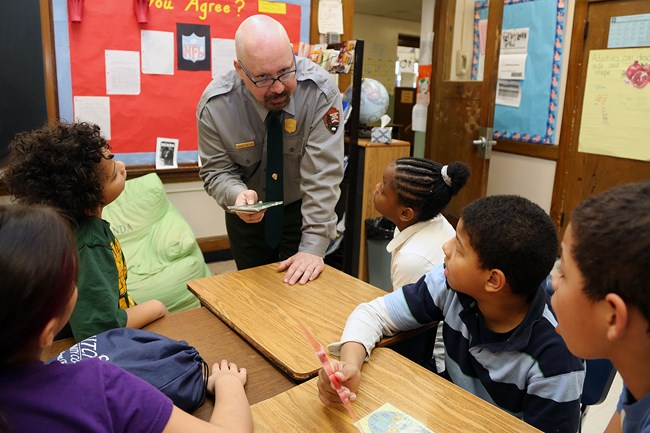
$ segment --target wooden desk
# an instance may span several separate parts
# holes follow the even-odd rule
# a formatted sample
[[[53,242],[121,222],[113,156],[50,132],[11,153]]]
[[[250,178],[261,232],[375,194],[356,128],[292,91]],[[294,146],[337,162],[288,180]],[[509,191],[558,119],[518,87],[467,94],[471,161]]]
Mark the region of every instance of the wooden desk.
[[[539,432],[535,428],[432,373],[389,349],[377,348],[363,369],[363,377],[356,401],[351,404],[360,417],[364,417],[384,404],[389,403],[426,425],[436,433],[481,432],[498,433],[515,432]],[[332,408],[324,406],[318,398],[315,378],[252,407],[256,432],[306,432],[333,433],[358,432],[343,406]]]
[[[323,271],[317,279],[305,285],[288,285],[283,282],[284,273],[276,273],[277,263],[190,281],[188,287],[204,305],[295,380],[303,380],[316,376],[320,364],[312,348],[296,322],[303,322],[319,341],[324,346],[339,339],[348,316],[359,303],[366,302],[384,294],[381,290],[328,266]]]
[[[184,340],[196,348],[211,369],[213,364],[224,358],[236,363],[240,367],[246,367],[248,374],[248,378],[246,386],[246,393],[251,404],[262,401],[294,387],[296,383],[292,381],[269,361],[226,325],[205,308],[199,308],[169,315],[143,328],[176,340]],[[47,360],[74,344],[72,338],[57,341],[43,352],[42,359]],[[214,405],[214,401],[209,395],[203,405],[192,414],[204,420],[209,420]]]

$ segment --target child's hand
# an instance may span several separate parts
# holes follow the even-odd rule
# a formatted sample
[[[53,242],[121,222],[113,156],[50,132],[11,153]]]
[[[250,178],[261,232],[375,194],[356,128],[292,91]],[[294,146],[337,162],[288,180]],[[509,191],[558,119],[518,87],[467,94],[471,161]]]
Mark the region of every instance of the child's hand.
[[[351,401],[356,400],[356,395],[361,379],[361,374],[359,369],[352,364],[331,359],[330,362],[335,375],[341,384],[343,389],[343,397],[347,397]],[[317,386],[320,400],[327,406],[334,406],[342,403],[341,399],[322,367],[319,371]]]
[[[219,363],[215,363],[212,367],[212,372],[208,378],[207,391],[213,395],[215,391],[216,383],[221,380],[227,378],[237,378],[243,387],[245,385],[247,378],[247,372],[245,368],[238,369],[237,365],[233,363],[229,363],[225,358]]]

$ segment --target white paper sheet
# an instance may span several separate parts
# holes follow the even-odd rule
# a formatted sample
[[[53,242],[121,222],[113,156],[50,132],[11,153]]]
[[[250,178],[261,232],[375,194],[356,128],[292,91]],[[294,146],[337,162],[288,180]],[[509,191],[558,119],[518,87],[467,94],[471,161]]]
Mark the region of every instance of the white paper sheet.
[[[502,31],[498,73],[498,78],[504,80],[521,80],[525,79],[525,71],[529,33],[529,28],[519,28],[517,29],[507,29]]]
[[[498,79],[507,80],[525,80],[525,69],[527,54],[507,54],[499,56]]]
[[[416,103],[413,107],[412,112],[412,125],[411,127],[413,131],[427,132],[426,131],[427,117],[428,105]]]
[[[177,160],[179,139],[158,137],[156,144],[156,169],[164,169],[177,168]]]
[[[497,85],[495,102],[496,104],[514,107],[519,107],[521,103],[521,85],[519,81],[513,80],[498,80]]]
[[[420,57],[418,63],[421,64],[431,64],[432,60],[433,45],[434,37],[434,32],[427,32],[424,36],[420,38]]]
[[[174,75],[174,33],[170,32],[141,30],[141,37],[142,67],[142,74]]]
[[[233,62],[236,58],[235,43],[234,39],[226,39],[214,38],[211,40],[212,70],[212,77],[223,75],[232,70],[234,70]]]
[[[140,55],[138,51],[105,50],[106,74],[106,93],[110,95],[140,95]]]
[[[111,140],[110,113],[110,98],[106,96],[76,96],[73,98],[74,108],[74,117],[76,122],[80,121],[97,124],[101,130],[101,135],[107,140]]]
[[[526,54],[527,50],[529,35],[529,28],[518,28],[516,29],[506,29],[502,31],[502,34],[500,48],[500,54]]]
[[[328,33],[343,34],[343,13],[341,0],[320,0],[318,7],[318,25],[319,33],[323,34]]]

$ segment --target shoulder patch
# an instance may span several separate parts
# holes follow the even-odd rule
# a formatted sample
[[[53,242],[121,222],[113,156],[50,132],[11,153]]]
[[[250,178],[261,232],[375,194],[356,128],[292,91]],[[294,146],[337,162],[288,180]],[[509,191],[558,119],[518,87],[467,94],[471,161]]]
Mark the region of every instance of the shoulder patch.
[[[323,118],[323,120],[327,129],[331,134],[335,134],[339,128],[340,122],[340,113],[338,109],[331,107],[327,112]]]

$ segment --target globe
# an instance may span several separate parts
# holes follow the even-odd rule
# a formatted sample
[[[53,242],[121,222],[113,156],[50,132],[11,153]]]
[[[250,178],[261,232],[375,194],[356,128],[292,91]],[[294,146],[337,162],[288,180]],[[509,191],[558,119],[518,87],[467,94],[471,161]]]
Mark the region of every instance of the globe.
[[[360,107],[359,114],[359,120],[361,124],[375,123],[380,121],[381,116],[386,114],[389,104],[389,97],[388,92],[384,86],[378,81],[370,78],[362,78],[361,85]],[[352,99],[352,86],[349,86],[344,93],[343,101],[350,103]]]

